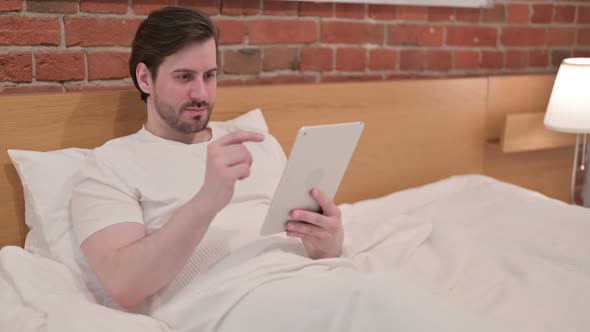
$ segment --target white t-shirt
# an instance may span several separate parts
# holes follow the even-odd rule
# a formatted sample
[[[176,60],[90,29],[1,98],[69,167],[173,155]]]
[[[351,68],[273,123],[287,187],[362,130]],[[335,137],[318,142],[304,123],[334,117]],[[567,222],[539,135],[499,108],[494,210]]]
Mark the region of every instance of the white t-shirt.
[[[152,233],[164,225],[176,210],[182,206],[198,192],[204,180],[207,142],[196,144],[186,144],[161,138],[143,128],[138,132],[132,135],[111,140],[91,153],[85,166],[78,174],[72,198],[72,220],[79,244],[98,231],[114,224],[125,222],[136,222],[144,224],[147,234]],[[265,134],[265,141],[258,143],[245,143],[253,158],[250,177],[236,183],[234,195],[229,205],[218,213],[190,260],[191,264],[178,276],[177,280],[190,279],[207,270],[226,255],[257,238],[260,228],[286,161],[284,153],[279,143],[263,128],[239,128],[258,131]],[[107,295],[85,262],[79,262],[92,289],[103,304],[118,307]],[[211,122],[212,141],[238,128],[230,122]]]

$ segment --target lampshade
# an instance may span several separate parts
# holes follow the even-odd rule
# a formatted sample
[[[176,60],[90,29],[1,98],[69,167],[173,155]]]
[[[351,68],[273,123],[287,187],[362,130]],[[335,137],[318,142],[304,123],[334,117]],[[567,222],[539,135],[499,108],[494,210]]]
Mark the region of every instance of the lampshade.
[[[559,68],[548,105],[544,120],[545,126],[550,129],[563,132],[576,133],[590,133],[590,58],[570,58],[564,60]]]

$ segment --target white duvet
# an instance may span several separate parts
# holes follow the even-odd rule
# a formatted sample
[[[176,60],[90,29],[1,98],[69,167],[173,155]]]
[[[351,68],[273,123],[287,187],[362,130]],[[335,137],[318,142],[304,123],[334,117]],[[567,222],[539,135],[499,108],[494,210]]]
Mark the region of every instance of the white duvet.
[[[309,276],[329,270],[349,271],[350,266],[368,272],[390,270],[413,281],[417,287],[434,294],[448,303],[513,331],[590,331],[590,249],[590,210],[561,203],[536,193],[480,176],[461,176],[380,198],[341,206],[347,235],[343,260],[324,264],[320,262],[303,263]],[[79,279],[61,264],[29,253],[17,247],[5,247],[0,252],[0,331],[169,331],[174,325],[183,326],[183,320],[208,330],[217,327],[211,323],[224,314],[213,309],[190,314],[182,310],[192,300],[240,304],[241,293],[229,289],[225,297],[208,298],[206,294],[189,294],[190,298],[167,304],[154,314],[158,319],[116,311],[95,304],[92,296]],[[246,289],[262,281],[289,273],[276,266],[270,263],[251,270],[250,286],[247,277],[241,288]],[[234,257],[225,264],[239,264],[240,259],[249,259],[248,254],[272,245],[268,243],[251,245],[243,254]],[[353,315],[349,316],[337,330],[355,330]],[[261,327],[248,327],[246,319],[240,330],[261,332]],[[256,314],[256,308],[251,306],[241,312]],[[418,301],[408,292],[407,302]],[[355,309],[354,314],[362,316],[363,310]],[[392,276],[391,281],[395,286],[398,280]]]

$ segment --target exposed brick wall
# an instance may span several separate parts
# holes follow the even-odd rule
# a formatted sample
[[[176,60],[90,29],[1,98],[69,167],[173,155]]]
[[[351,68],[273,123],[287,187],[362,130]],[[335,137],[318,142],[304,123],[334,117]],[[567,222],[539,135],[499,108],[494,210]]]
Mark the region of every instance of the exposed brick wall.
[[[193,6],[208,12],[221,30],[222,84],[316,83],[349,80],[377,80],[413,77],[444,77],[533,72],[554,72],[563,58],[573,56],[590,56],[590,0],[497,0],[494,8],[480,9],[321,3],[265,0],[3,0],[0,4],[0,93],[84,90],[131,86],[127,66],[131,41],[138,24],[152,10],[168,5]]]

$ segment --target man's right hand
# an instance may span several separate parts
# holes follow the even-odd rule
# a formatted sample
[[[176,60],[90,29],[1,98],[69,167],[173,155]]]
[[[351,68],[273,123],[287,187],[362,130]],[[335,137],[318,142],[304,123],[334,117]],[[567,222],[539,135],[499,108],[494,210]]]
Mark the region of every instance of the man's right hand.
[[[210,143],[207,148],[207,156],[205,177],[203,185],[199,192],[199,196],[206,197],[214,210],[219,211],[227,205],[231,200],[233,196],[236,181],[246,179],[250,174],[250,169],[252,162],[252,156],[244,144],[244,142],[260,142],[264,140],[264,135],[260,133],[249,131],[234,131]]]

